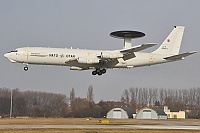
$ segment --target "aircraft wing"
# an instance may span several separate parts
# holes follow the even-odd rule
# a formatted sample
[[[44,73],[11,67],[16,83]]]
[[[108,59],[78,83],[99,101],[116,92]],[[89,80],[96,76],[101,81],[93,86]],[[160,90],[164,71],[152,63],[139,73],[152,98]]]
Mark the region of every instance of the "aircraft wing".
[[[80,63],[78,62],[78,58],[73,58],[75,59],[71,59],[64,62],[69,65],[70,65],[70,70],[79,70],[79,71],[83,70],[87,70],[90,68],[87,66],[84,65],[86,64]]]
[[[183,58],[193,54],[197,53],[197,51],[191,51],[193,52],[188,52],[180,54],[167,57],[166,57],[163,59],[170,60],[178,60],[185,59]]]
[[[131,53],[140,51],[154,46],[158,44],[153,44],[147,43],[149,44],[144,44],[133,47],[127,49],[123,49],[119,51],[122,53]]]
[[[70,64],[74,63],[78,63],[77,59],[78,60],[77,58],[73,58],[75,59],[71,59],[64,62]]]

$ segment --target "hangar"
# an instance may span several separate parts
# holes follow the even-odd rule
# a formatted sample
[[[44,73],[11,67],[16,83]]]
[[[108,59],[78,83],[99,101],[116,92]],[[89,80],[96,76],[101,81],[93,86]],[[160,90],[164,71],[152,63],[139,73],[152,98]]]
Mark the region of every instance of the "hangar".
[[[157,108],[145,108],[141,110],[137,113],[136,118],[137,119],[167,119],[167,116],[163,109]]]
[[[124,119],[133,118],[133,115],[137,113],[132,109],[127,107],[123,107],[121,108],[114,108],[110,110],[107,114],[106,118],[120,119]]]

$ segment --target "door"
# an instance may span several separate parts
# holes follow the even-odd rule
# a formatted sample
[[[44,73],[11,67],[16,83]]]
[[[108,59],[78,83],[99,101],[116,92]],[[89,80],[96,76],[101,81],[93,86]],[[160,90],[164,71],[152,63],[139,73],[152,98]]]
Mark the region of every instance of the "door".
[[[23,56],[25,60],[28,60],[28,50],[29,49],[25,48],[23,50]]]
[[[152,118],[151,115],[151,110],[143,110],[143,119],[151,119]]]
[[[174,119],[177,119],[177,115],[174,115]]]
[[[113,113],[113,118],[120,119],[122,118],[122,114],[121,110],[114,110]]]

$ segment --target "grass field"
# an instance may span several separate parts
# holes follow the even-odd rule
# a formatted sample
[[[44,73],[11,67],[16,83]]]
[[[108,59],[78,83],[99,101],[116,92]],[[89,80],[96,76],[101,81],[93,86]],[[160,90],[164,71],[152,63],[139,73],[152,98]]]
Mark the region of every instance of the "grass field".
[[[117,129],[6,129],[4,130],[0,130],[0,133],[200,133],[200,131],[196,130],[152,130],[148,129],[150,130],[144,129],[119,129],[121,130]]]
[[[9,119],[0,119],[0,125],[12,125],[16,124],[19,125],[23,124],[28,125],[93,125],[102,124],[98,121],[103,119],[93,118],[89,120],[88,120],[85,118],[37,118],[19,119],[11,119],[7,118]],[[108,124],[115,125],[151,125],[160,124],[159,122],[155,120],[156,121],[145,121],[130,119],[120,120],[114,119],[110,119]]]
[[[24,125],[22,124],[27,125],[93,125],[102,124],[98,122],[98,121],[103,119],[93,118],[89,120],[86,120],[86,118],[37,118],[19,119],[12,119],[6,118],[8,119],[0,119],[0,125]],[[145,120],[127,119],[120,119],[122,120],[116,119],[109,119],[111,125],[160,125],[164,123],[171,122],[183,122],[187,123],[200,125],[200,120],[196,119],[190,119],[180,120],[174,119],[170,120]]]
[[[44,129],[41,128],[37,129],[0,129],[0,133],[51,133],[125,133],[123,132],[130,133],[200,133],[200,130],[170,130],[164,129],[166,130],[150,129],[129,129],[125,128],[115,129],[110,128],[108,129],[100,128],[102,129],[85,129],[87,128],[79,129],[72,129],[74,128],[66,129],[61,129],[63,128],[55,129]],[[100,125],[99,120],[101,120],[102,119],[94,118],[88,120],[85,118],[38,118],[18,119],[12,119],[6,118],[8,119],[0,119],[0,125]],[[109,119],[110,123],[107,124],[114,125],[160,125],[164,125],[168,123],[176,123],[180,124],[182,123],[186,124],[188,123],[192,125],[200,125],[200,120],[192,120],[188,119],[184,120],[145,120],[127,119],[123,120]]]

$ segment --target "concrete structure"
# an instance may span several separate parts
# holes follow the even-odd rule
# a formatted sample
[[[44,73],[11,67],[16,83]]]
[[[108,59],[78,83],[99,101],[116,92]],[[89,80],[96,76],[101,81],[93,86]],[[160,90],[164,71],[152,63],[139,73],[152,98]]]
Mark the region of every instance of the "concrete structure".
[[[174,112],[176,111],[171,112],[170,109],[169,110],[167,106],[164,106],[164,112],[166,113],[168,118],[173,119],[185,119],[185,111],[178,111]]]
[[[163,112],[165,111],[159,108],[145,108],[141,110],[140,110],[136,116],[136,119],[167,119],[167,116],[165,112]]]
[[[122,107],[124,108],[114,108],[108,112],[106,118],[122,119],[124,119],[133,118],[133,114],[136,114],[136,112],[130,108],[126,107]]]

